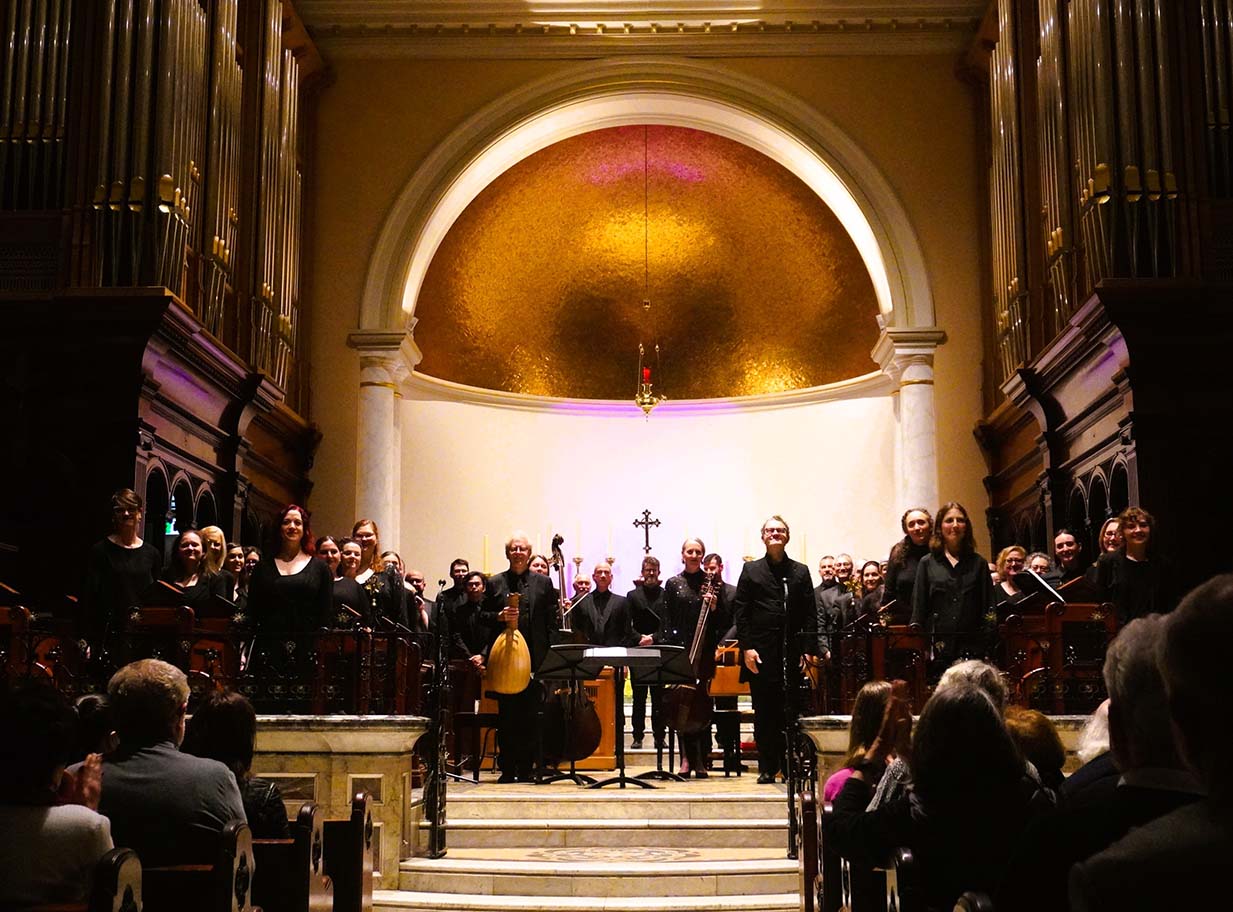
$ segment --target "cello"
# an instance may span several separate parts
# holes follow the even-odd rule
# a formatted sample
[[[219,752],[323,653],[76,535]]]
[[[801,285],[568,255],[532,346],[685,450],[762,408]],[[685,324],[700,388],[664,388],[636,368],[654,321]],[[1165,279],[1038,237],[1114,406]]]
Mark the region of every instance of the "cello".
[[[670,685],[664,691],[664,715],[669,724],[679,732],[688,735],[695,734],[709,728],[713,711],[713,700],[709,691],[710,679],[702,676],[702,647],[705,641],[707,623],[716,604],[720,583],[713,572],[706,570],[706,579],[701,588],[702,602],[689,652],[689,661],[695,677],[695,683]]]
[[[594,704],[587,695],[585,689],[570,682],[562,682],[559,687],[550,688],[544,703],[543,750],[545,761],[552,764],[585,759],[595,752],[602,739],[602,726]],[[564,539],[557,533],[552,539],[551,564],[557,570],[559,590],[563,597],[565,590],[564,568],[565,562],[561,549]],[[585,642],[572,627],[570,613],[561,601],[558,612],[560,642]]]

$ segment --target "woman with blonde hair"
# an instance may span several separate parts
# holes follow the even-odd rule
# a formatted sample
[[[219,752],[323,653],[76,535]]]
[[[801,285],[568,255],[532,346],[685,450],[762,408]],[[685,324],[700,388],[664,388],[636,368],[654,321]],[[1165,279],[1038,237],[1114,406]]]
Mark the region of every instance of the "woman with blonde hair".
[[[353,527],[351,538],[361,546],[361,569],[356,581],[362,584],[374,573],[382,571],[384,564],[381,554],[379,527],[374,520],[365,518],[357,521]]]
[[[210,525],[199,530],[203,546],[203,562],[210,575],[217,574],[223,571],[227,548],[226,539],[222,530],[219,526]]]
[[[1000,550],[996,560],[996,567],[1000,582],[995,587],[995,599],[999,608],[999,616],[1007,612],[1008,608],[1026,598],[1028,594],[1019,588],[1014,581],[1014,575],[1025,570],[1026,551],[1022,546],[1012,545]]]

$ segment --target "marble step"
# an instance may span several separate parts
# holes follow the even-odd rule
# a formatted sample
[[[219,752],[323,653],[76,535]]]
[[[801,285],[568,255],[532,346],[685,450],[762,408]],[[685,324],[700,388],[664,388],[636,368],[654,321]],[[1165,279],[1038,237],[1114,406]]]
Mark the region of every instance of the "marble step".
[[[587,896],[555,897],[452,895],[428,892],[379,890],[374,892],[374,912],[426,912],[438,910],[445,912],[794,912],[801,906],[797,892],[725,896],[635,897]]]
[[[396,912],[400,910],[446,910],[450,912],[787,912],[799,909],[800,899],[797,893],[712,897],[607,897],[603,896],[541,897],[459,896],[411,891],[375,891],[373,908],[379,912]]]
[[[399,888],[430,893],[536,897],[620,897],[727,896],[788,893],[796,889],[798,881],[797,861],[785,858],[784,849],[714,848],[564,847],[539,849],[451,849],[444,859],[417,858],[404,861],[399,865]]]
[[[675,848],[767,848],[786,847],[787,822],[785,818],[773,819],[559,819],[452,820],[448,826],[447,842],[449,849],[478,848],[622,847]]]
[[[785,792],[783,784],[757,786],[753,777],[722,779],[713,775],[709,780],[672,784],[672,789],[644,790],[610,788],[603,790],[580,789],[566,782],[550,786],[484,784],[477,786],[451,787],[448,800],[448,821],[526,819],[532,811],[536,819],[548,820],[615,819],[635,820],[744,819],[784,819],[787,813]]]

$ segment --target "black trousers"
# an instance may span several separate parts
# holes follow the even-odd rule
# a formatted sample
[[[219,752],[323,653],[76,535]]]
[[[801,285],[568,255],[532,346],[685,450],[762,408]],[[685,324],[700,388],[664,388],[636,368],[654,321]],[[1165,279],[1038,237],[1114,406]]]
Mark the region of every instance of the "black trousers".
[[[632,713],[631,718],[632,736],[634,740],[642,740],[645,734],[647,697],[649,691],[651,706],[651,727],[655,743],[660,744],[664,739],[665,725],[662,716],[662,702],[664,687],[660,685],[632,685]]]
[[[773,775],[784,769],[786,701],[784,684],[781,678],[770,676],[764,671],[759,674],[750,676],[749,685],[754,714],[754,732],[759,754],[759,774]]]
[[[540,725],[544,695],[543,686],[539,681],[532,680],[524,691],[510,695],[497,695],[498,709],[498,741],[500,750],[497,764],[502,772],[528,780],[533,776],[540,735]]]

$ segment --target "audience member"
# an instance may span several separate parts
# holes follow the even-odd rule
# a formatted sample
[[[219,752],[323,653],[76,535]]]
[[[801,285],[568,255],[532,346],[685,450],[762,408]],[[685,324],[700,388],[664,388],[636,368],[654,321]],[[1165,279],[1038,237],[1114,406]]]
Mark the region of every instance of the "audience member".
[[[252,777],[251,768],[257,725],[256,713],[250,701],[241,694],[231,691],[212,691],[202,701],[187,724],[182,751],[187,754],[219,761],[231,770],[240,790],[246,816],[254,838],[287,838],[290,834],[286,809],[277,785],[269,780]]]
[[[80,696],[73,704],[76,712],[75,741],[71,762],[76,763],[82,762],[90,754],[106,755],[114,750],[118,742],[115,732],[114,717],[106,694],[97,693]]]
[[[124,666],[110,680],[108,690],[120,742],[116,752],[104,759],[99,810],[110,819],[116,844],[136,850],[144,866],[201,862],[212,859],[219,833],[230,821],[247,819],[235,777],[222,763],[181,753],[189,691],[184,672],[158,659],[146,659]]]
[[[1036,710],[1013,706],[1006,709],[1005,718],[1008,729],[1026,760],[1034,766],[1042,782],[1047,788],[1056,791],[1064,780],[1065,749],[1054,724],[1047,716]]]
[[[113,847],[108,819],[82,803],[63,803],[66,776],[65,767],[73,752],[76,733],[76,716],[64,697],[51,687],[37,682],[23,684],[0,697],[0,907],[9,908],[45,904],[83,902],[89,895],[94,865]],[[85,765],[81,783],[68,783],[69,792],[81,785],[73,799],[97,804],[98,759],[96,755]]]
[[[1068,806],[1034,821],[1025,833],[997,903],[999,908],[1040,910],[1067,909],[1067,871],[1110,845],[1131,830],[1198,799],[1198,781],[1184,770],[1174,746],[1164,685],[1156,661],[1156,644],[1163,634],[1165,620],[1154,615],[1130,623],[1108,648],[1103,672],[1109,695],[1108,719],[1113,761],[1121,775],[1115,789],[1077,805]]]
[[[1110,747],[1108,715],[1109,702],[1107,698],[1097,708],[1088,719],[1079,735],[1076,750],[1076,754],[1083,764],[1063,782],[1058,792],[1060,804],[1073,807],[1094,800],[1104,800],[1116,787],[1119,776]]]
[[[1177,750],[1187,770],[1194,775],[1207,797],[1185,804],[1174,810],[1131,830],[1124,838],[1071,869],[1069,885],[1071,907],[1079,912],[1115,909],[1119,911],[1208,908],[1223,891],[1219,877],[1233,854],[1233,680],[1226,669],[1228,644],[1233,641],[1233,575],[1221,575],[1194,589],[1163,624],[1163,636],[1156,632],[1158,673],[1162,677]],[[1111,695],[1110,727],[1115,757],[1121,765],[1124,745],[1117,731],[1123,720],[1128,726],[1128,742],[1133,744],[1141,718],[1137,702],[1129,707],[1131,719],[1121,720],[1116,698]],[[1173,740],[1160,738],[1145,760],[1159,769]],[[1163,790],[1179,787],[1172,774],[1168,779],[1154,776],[1145,785]]]
[[[1023,789],[1023,759],[1006,728],[999,711],[984,691],[972,685],[958,683],[938,690],[924,707],[912,741],[913,792],[873,811],[865,811],[870,795],[869,781],[877,777],[886,764],[891,736],[878,739],[855,769],[835,801],[830,837],[842,855],[861,868],[883,864],[896,847],[909,847],[921,868],[925,904],[930,908],[950,908],[964,890],[990,890],[1000,882],[1014,841],[1029,817],[1029,797]],[[905,701],[893,700],[887,715],[897,716],[901,726],[911,719]]]
[[[870,681],[863,685],[855,698],[849,729],[849,740],[847,753],[839,769],[828,777],[823,787],[823,801],[833,802],[858,762],[863,759],[881,729],[888,699],[891,693],[891,684],[886,681]]]

